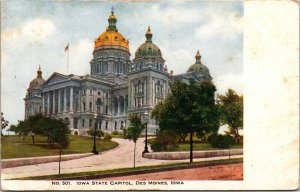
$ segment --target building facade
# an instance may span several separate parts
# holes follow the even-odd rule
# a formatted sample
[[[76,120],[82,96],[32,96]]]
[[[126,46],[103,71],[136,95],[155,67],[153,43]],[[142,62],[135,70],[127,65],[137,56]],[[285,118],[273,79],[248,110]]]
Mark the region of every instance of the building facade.
[[[94,45],[93,58],[90,63],[90,74],[84,76],[59,74],[55,72],[45,81],[38,80],[38,87],[33,88],[31,82],[25,99],[25,117],[38,113],[42,113],[48,116],[69,120],[71,131],[76,134],[86,134],[87,129],[96,127],[104,131],[110,132],[115,130],[122,131],[128,124],[128,114],[139,114],[142,119],[148,119],[148,133],[156,133],[159,128],[155,120],[150,118],[151,111],[157,103],[163,100],[169,92],[169,81],[180,80],[188,83],[191,78],[199,82],[203,80],[212,79],[206,66],[201,63],[201,56],[198,50],[196,57],[196,63],[189,68],[186,73],[174,75],[168,72],[161,50],[152,40],[153,35],[149,26],[145,35],[147,40],[136,50],[134,60],[130,60],[129,42],[117,29],[117,19],[112,10],[108,20],[109,25],[106,30],[95,39]],[[28,97],[34,90],[38,90],[38,96],[32,97]],[[38,103],[37,110],[32,110],[31,103]],[[38,78],[41,78],[41,71],[39,68],[38,76],[34,81]]]

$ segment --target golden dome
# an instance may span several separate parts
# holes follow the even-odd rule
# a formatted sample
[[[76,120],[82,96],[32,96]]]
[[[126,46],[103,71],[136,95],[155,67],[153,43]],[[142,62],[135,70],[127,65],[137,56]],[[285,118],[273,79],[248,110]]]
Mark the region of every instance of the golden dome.
[[[100,46],[111,45],[120,46],[125,48],[129,50],[129,41],[124,38],[124,36],[116,31],[109,30],[102,33],[95,41],[95,45],[94,47],[95,49]]]
[[[96,40],[95,38],[95,43],[94,48],[96,49],[97,47],[104,46],[120,46],[127,49],[129,52],[129,41],[125,39],[123,35],[118,32],[116,25],[117,19],[115,15],[114,14],[113,7],[111,13],[111,14],[108,19],[109,26],[107,27],[106,31],[101,34],[100,35]]]

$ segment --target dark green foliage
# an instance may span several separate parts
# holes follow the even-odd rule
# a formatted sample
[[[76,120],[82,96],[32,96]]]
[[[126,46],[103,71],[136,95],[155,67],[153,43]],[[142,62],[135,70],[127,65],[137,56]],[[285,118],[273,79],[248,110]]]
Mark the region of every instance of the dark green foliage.
[[[169,150],[174,150],[178,148],[179,137],[177,133],[171,130],[170,130],[167,129],[159,131],[159,132],[156,138],[154,144],[153,142],[154,148],[153,150],[152,146],[153,147],[151,144],[151,148],[153,151],[164,150],[168,149]],[[159,150],[156,150],[157,149]]]
[[[158,142],[160,141],[155,140],[151,143],[150,147],[151,145],[151,149],[155,152],[159,152],[162,151],[163,148],[162,143]]]
[[[158,104],[152,112],[151,116],[157,120],[161,130],[172,130],[180,136],[183,141],[187,134],[194,135],[195,133],[198,135],[204,135],[210,133],[217,132],[219,127],[219,117],[217,107],[215,101],[214,96],[216,89],[211,81],[202,81],[200,84],[192,80],[191,79],[190,84],[186,84],[180,81],[175,82],[170,84],[171,94],[163,101]],[[192,160],[192,139],[191,141],[191,162]]]
[[[233,136],[236,143],[240,143],[241,141],[241,137],[239,133],[239,130],[243,129],[243,96],[239,96],[234,90],[230,89],[228,89],[227,93],[224,95],[218,95],[218,99],[217,100],[220,116],[220,120],[223,125],[227,124],[229,126],[229,130],[226,134],[231,135]]]
[[[96,137],[100,138],[99,139],[105,135],[103,131],[99,129],[96,129]],[[94,128],[90,128],[87,132],[87,134],[93,137],[94,137],[95,133],[95,129]]]
[[[109,133],[105,133],[104,136],[104,140],[111,140],[112,138],[112,137]]]
[[[234,140],[233,137],[232,137],[228,135],[213,134],[208,137],[208,141],[211,145],[212,147],[219,148],[229,148],[230,146],[230,145],[234,144]]]
[[[39,115],[31,116],[27,119],[23,121],[19,121],[17,125],[14,125],[10,126],[10,131],[14,131],[16,134],[24,136],[29,135],[32,137],[33,143],[35,143],[34,139],[36,135],[45,136],[49,139],[46,140],[49,142],[50,146],[54,146],[54,143],[56,143],[62,148],[63,148],[67,147],[69,143],[68,136],[70,132],[69,127],[68,129],[69,122],[66,121],[62,119],[55,119],[38,114]]]

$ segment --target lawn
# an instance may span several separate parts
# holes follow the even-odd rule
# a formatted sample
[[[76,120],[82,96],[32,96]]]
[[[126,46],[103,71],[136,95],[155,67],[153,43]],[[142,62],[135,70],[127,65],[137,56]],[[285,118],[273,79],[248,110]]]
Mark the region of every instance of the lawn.
[[[35,140],[36,144],[33,144],[30,136],[26,137],[24,142],[22,141],[22,137],[14,135],[15,136],[2,136],[1,141],[1,153],[2,159],[14,158],[31,157],[57,155],[58,151],[57,146],[54,146],[54,148],[49,147],[49,145],[46,141],[48,140],[44,137],[36,136]],[[73,135],[69,135],[70,144],[67,148],[63,150],[63,154],[70,154],[87,153],[91,152],[93,145],[93,138],[91,137],[77,136]],[[101,152],[117,147],[119,144],[113,141],[98,140],[97,138],[97,151]]]
[[[202,142],[198,139],[192,138],[194,139],[193,144],[193,151],[210,150],[225,149],[223,148],[216,148],[212,147],[209,143],[204,143]],[[165,151],[189,151],[190,149],[189,139],[187,137],[187,140],[185,142],[179,143],[178,148],[174,150],[169,149],[167,150],[162,150]],[[235,144],[230,146],[231,149],[242,149],[243,147],[243,145],[241,144]],[[150,143],[154,142],[155,138],[150,138],[152,139],[148,139],[149,144]]]

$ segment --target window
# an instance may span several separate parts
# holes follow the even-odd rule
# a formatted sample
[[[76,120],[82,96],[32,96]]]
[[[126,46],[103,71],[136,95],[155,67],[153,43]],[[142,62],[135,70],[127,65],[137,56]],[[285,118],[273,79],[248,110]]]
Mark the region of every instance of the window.
[[[83,111],[87,110],[86,109],[85,102],[83,102]]]
[[[92,127],[92,119],[89,119],[89,127]]]
[[[123,130],[124,126],[124,122],[122,120],[121,123],[120,129]]]
[[[108,106],[106,104],[106,110],[105,111],[107,115],[108,113]]]
[[[110,97],[109,96],[107,92],[106,94],[106,98]]]
[[[94,94],[93,93],[93,89],[91,87],[90,89],[90,95]]]
[[[105,130],[106,129],[107,131],[108,127],[108,122],[106,122]]]
[[[102,92],[98,91],[98,95],[101,95],[101,93]]]
[[[115,122],[115,130],[117,130],[117,122]]]
[[[85,119],[82,119],[82,127],[86,126],[85,125]]]
[[[83,89],[83,94],[85,97],[86,93],[86,89]]]
[[[90,102],[89,105],[89,111],[92,111],[92,102]]]

